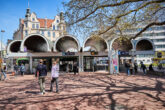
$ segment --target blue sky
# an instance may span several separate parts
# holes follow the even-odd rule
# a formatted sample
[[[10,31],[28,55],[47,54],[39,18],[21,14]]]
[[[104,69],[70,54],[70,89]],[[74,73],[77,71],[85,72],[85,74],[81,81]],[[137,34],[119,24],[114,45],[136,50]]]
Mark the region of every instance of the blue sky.
[[[28,0],[4,0],[0,0],[0,30],[5,30],[5,33],[3,35],[3,43],[5,44],[7,43],[7,39],[12,39],[14,31],[18,29],[19,22],[19,18],[24,18],[25,16],[26,10],[28,7]],[[31,10],[31,12],[35,12],[36,13],[38,18],[44,18],[46,17],[50,19],[53,19],[59,12],[64,10],[62,5],[62,1],[67,1],[65,0],[29,0],[30,1],[29,5]],[[2,36],[1,32],[0,34],[0,38]]]

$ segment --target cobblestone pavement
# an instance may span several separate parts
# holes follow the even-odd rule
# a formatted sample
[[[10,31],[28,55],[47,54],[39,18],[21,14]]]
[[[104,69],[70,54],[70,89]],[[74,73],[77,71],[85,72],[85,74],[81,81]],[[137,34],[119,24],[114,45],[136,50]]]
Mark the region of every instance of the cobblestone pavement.
[[[68,74],[64,74],[60,76],[59,81],[60,92],[58,93],[53,92],[49,92],[50,84],[50,75],[46,79],[46,94],[42,95],[39,95],[39,88],[38,83],[34,76],[32,75],[17,76],[15,77],[8,74],[8,80],[4,81],[0,81],[0,110],[165,110],[165,78],[153,76],[136,75],[128,76],[122,72],[118,75],[109,75],[105,73],[81,73],[78,75]]]

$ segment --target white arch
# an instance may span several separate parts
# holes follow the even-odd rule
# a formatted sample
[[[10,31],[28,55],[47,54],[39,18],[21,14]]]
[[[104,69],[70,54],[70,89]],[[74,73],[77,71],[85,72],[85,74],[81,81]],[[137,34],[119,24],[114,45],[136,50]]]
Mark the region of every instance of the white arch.
[[[93,37],[90,36],[88,37],[87,37],[83,43],[83,50],[84,52],[86,42],[91,38]],[[109,50],[109,46],[107,40],[106,40],[101,37],[98,38],[101,38],[104,42],[105,40],[105,42],[107,46],[108,52]]]
[[[64,35],[59,37],[55,40],[54,45],[53,47],[55,52],[57,52],[56,47],[57,42],[62,38],[67,37],[73,38],[76,42],[78,46],[78,51],[80,51],[80,44],[77,38],[72,35]]]
[[[22,42],[22,40],[14,40],[10,42],[7,47],[7,54],[13,53],[10,51],[10,49],[11,45],[16,42]],[[21,45],[20,46],[21,48]]]
[[[120,36],[116,37],[115,37],[111,40],[110,45],[110,50],[112,50],[112,45],[116,39],[120,38]],[[131,41],[132,47],[133,48],[134,47],[133,43]]]
[[[47,38],[44,36],[40,34],[30,34],[24,38],[21,44],[21,48],[20,49],[23,53],[24,51],[24,44],[27,39],[33,36],[37,36],[41,37],[46,41],[47,45],[47,51],[51,51],[50,46],[50,45]]]
[[[153,48],[153,51],[155,51],[155,46],[151,39],[147,38],[136,38],[137,42],[136,41],[134,49],[136,50],[136,47],[139,42],[143,40],[146,40],[150,42]]]

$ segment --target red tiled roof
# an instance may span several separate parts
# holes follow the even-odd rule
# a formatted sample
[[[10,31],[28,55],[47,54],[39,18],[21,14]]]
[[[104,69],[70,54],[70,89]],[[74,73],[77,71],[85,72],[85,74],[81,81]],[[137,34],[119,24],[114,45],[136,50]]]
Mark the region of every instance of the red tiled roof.
[[[45,21],[46,19],[42,19],[38,18],[38,20],[40,23],[40,27],[43,28],[45,27]],[[51,27],[52,24],[54,20],[50,19],[47,19],[47,24],[47,28]]]

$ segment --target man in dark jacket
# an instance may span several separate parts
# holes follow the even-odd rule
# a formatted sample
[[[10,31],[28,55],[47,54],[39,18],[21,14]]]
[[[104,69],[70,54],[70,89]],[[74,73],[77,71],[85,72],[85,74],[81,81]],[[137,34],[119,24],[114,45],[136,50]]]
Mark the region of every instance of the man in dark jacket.
[[[129,61],[126,61],[125,64],[126,72],[129,77],[130,74],[130,65]]]
[[[40,61],[36,69],[37,71],[36,70],[37,74],[36,72],[37,75],[36,76],[38,77],[40,88],[40,93],[41,95],[45,94],[45,78],[47,75],[47,70],[46,65],[43,64],[43,60],[40,60]]]

